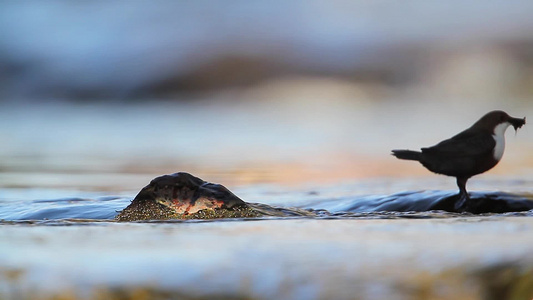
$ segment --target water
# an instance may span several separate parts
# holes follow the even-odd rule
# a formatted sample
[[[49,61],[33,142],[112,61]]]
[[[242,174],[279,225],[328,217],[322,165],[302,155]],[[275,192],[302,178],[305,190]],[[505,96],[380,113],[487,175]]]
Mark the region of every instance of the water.
[[[299,216],[317,218],[403,218],[436,218],[461,216],[462,214],[453,212],[453,203],[447,200],[453,200],[457,192],[447,191],[410,191],[389,195],[370,195],[330,198],[314,197],[315,191],[308,196],[306,200],[299,199],[301,192],[287,192],[285,196],[295,198],[295,201],[286,201],[285,206],[274,206],[261,204],[260,208],[266,212],[279,217],[288,217]],[[0,199],[0,224],[16,224],[20,221],[28,221],[38,224],[60,224],[64,219],[68,222],[76,221],[91,222],[113,222],[119,211],[129,205],[133,197],[115,196],[104,196],[90,197],[91,193],[85,193],[86,197],[74,197],[55,199]],[[493,201],[503,203],[499,206],[493,205],[485,211],[477,212],[496,216],[510,212],[526,212],[520,215],[528,215],[528,211],[533,209],[533,195],[518,195],[494,192],[488,193],[478,193],[471,193],[471,202],[481,198],[493,199]],[[17,192],[23,195],[23,190]],[[46,222],[52,220],[56,222]]]
[[[391,297],[401,299],[424,299],[440,297],[446,299],[481,299],[482,293],[508,291],[519,294],[521,299],[531,295],[531,231],[533,227],[529,218],[508,217],[503,220],[499,218],[469,218],[430,220],[335,220],[293,219],[244,222],[196,222],[133,224],[62,224],[67,226],[47,226],[25,225],[3,227],[0,236],[10,244],[2,247],[2,298],[7,299],[41,299],[57,295],[81,298],[98,298],[115,299],[145,295],[150,298],[171,299],[182,297],[188,299],[239,298],[266,299],[339,299]],[[498,241],[492,242],[496,234]]]
[[[5,106],[0,112],[0,224],[0,299],[50,299],[57,297],[80,299],[211,299],[215,298],[280,299],[503,299],[512,294],[517,299],[531,299],[533,282],[533,224],[532,211],[471,214],[433,210],[431,205],[456,194],[454,179],[431,174],[418,165],[403,162],[388,156],[391,148],[430,145],[461,130],[479,110],[489,111],[493,104],[474,103],[447,128],[448,120],[437,120],[431,113],[452,115],[456,108],[423,102],[395,103],[345,102],[341,99],[316,100],[309,102],[227,102],[186,104],[88,105],[50,105],[29,110],[25,107]],[[282,214],[250,219],[146,221],[142,222],[114,222],[117,212],[126,207],[141,188],[156,176],[185,170],[208,181],[222,183],[246,202],[263,204]],[[533,194],[531,131],[526,127],[515,135],[507,133],[507,149],[501,164],[486,174],[473,178],[468,185],[473,197],[488,195],[497,200],[530,201]],[[429,112],[406,124],[403,112],[414,108]],[[517,111],[529,116],[532,108],[526,105]],[[415,124],[436,124],[420,128]]]
[[[126,297],[134,299],[140,295],[160,299],[210,299],[215,298],[292,299],[372,299],[384,297],[403,299],[425,299],[435,297],[454,299],[482,298],[486,289],[496,293],[518,293],[520,297],[531,294],[533,262],[532,248],[533,210],[513,213],[494,213],[478,215],[424,210],[412,211],[411,207],[454,195],[455,191],[409,191],[386,195],[352,195],[361,183],[315,186],[311,189],[258,185],[247,185],[233,191],[244,199],[259,200],[273,208],[283,207],[284,215],[247,219],[150,221],[119,224],[113,220],[118,211],[126,207],[135,194],[41,189],[3,189],[0,204],[0,294],[3,299],[45,299],[59,295],[83,299],[100,297],[114,299]],[[517,198],[533,199],[531,194],[515,195],[503,193],[475,192],[471,196],[489,195],[511,201]],[[509,281],[493,286],[494,277],[508,276]],[[374,181],[386,186],[386,180]],[[298,213],[303,210],[310,212],[304,215]]]

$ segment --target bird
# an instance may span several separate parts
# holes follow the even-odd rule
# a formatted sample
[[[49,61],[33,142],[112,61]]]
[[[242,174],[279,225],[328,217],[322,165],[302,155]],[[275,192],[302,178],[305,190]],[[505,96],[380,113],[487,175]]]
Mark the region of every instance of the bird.
[[[391,154],[399,159],[417,161],[430,171],[439,174],[456,177],[456,182],[459,189],[458,199],[454,206],[457,211],[463,211],[468,204],[469,196],[466,188],[466,184],[469,178],[487,171],[496,166],[503,156],[505,145],[505,131],[509,126],[513,126],[516,131],[526,123],[526,118],[515,118],[510,116],[505,112],[500,110],[496,110],[487,113],[470,127],[454,136],[439,143],[431,147],[421,148],[421,151],[405,150],[392,150]]]

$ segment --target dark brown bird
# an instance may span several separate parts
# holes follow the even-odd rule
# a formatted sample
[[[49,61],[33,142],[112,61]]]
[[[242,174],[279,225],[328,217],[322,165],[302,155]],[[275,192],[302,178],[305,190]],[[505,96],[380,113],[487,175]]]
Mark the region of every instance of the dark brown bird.
[[[487,171],[494,167],[501,159],[503,155],[505,146],[505,139],[504,135],[506,130],[509,126],[513,126],[516,131],[526,123],[526,118],[521,119],[511,117],[506,113],[502,111],[491,111],[485,115],[470,127],[449,139],[443,141],[431,147],[421,148],[421,151],[403,150],[392,150],[392,154],[400,159],[419,161],[424,167],[435,173],[456,177],[458,188],[459,186],[459,201],[456,202],[455,208],[459,210],[464,206],[469,198],[466,188],[466,183],[469,178],[473,176]]]

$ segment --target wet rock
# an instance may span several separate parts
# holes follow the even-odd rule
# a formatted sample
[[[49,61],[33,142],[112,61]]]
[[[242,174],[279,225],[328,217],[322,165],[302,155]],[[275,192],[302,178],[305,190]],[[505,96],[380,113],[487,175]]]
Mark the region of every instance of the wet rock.
[[[530,197],[523,196],[500,192],[478,192],[474,193],[470,193],[470,199],[466,202],[464,207],[462,207],[457,211],[454,204],[459,201],[459,195],[454,195],[436,199],[429,209],[433,210],[443,210],[451,212],[467,212],[475,214],[492,213],[501,213],[527,211],[533,209],[533,199]]]
[[[336,201],[335,207],[328,207],[328,201],[324,201],[319,204],[321,208],[325,208],[331,212],[354,212],[358,213],[375,212],[423,212],[440,210],[455,213],[460,213],[465,212],[474,214],[493,213],[501,213],[527,211],[533,209],[533,197],[530,195],[518,195],[500,192],[470,192],[470,200],[458,211],[455,207],[455,203],[460,200],[456,192],[442,191],[409,191],[390,195],[373,195]]]
[[[208,219],[231,218],[280,217],[317,217],[323,212],[310,209],[288,208],[277,208],[265,204],[245,202],[222,185],[207,182],[188,173],[180,172],[169,175],[163,175],[152,180],[149,185],[143,188],[132,201],[130,205],[116,215],[116,221],[166,220],[171,219]]]
[[[161,176],[154,179],[145,187],[141,190],[133,200],[131,204],[119,213],[116,218],[119,221],[157,220],[172,219],[202,219],[256,217],[261,215],[251,208],[242,200],[232,193],[222,185],[206,182],[188,173],[181,172],[173,174]]]

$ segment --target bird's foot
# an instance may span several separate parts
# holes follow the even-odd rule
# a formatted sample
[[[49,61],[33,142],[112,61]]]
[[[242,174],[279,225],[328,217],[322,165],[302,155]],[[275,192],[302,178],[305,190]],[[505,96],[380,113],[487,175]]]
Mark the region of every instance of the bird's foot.
[[[457,201],[455,203],[454,207],[457,212],[464,212],[467,206],[467,203],[470,199],[468,193],[459,193],[459,197]]]

